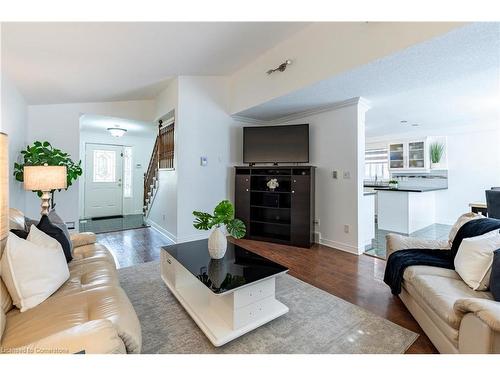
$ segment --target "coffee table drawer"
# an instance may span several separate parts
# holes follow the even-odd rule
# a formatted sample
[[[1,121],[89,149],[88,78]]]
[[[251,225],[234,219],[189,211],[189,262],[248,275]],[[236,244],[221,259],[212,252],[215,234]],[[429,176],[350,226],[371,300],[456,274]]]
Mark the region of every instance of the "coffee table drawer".
[[[233,305],[235,309],[238,309],[270,296],[274,296],[275,292],[275,278],[273,277],[255,284],[239,289],[234,292],[234,300]]]

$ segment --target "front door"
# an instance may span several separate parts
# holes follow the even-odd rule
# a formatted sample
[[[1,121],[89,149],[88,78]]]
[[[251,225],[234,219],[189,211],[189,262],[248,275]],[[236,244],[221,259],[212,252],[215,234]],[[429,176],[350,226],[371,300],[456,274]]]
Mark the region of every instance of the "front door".
[[[96,144],[86,144],[85,190],[84,194],[85,218],[92,218],[122,215],[123,205],[123,188],[122,184],[123,162],[123,147],[119,146]]]

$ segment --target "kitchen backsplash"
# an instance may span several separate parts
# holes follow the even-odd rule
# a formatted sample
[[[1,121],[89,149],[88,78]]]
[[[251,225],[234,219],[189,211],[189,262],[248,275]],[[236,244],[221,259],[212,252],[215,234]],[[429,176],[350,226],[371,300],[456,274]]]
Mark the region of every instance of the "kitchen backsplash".
[[[424,173],[400,173],[396,172],[392,173],[392,178],[397,180],[400,187],[404,188],[417,187],[448,188],[448,175],[447,171],[431,171]]]

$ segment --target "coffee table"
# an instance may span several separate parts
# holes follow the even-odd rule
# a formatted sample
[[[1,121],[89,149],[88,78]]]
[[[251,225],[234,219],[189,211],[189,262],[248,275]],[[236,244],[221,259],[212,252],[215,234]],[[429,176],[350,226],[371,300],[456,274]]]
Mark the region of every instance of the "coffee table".
[[[214,346],[220,346],[288,312],[289,308],[275,298],[275,280],[277,276],[288,272],[287,268],[234,244],[228,242],[226,255],[220,260],[211,259],[208,252],[208,240],[200,240],[163,247],[160,254],[161,276],[166,285]]]

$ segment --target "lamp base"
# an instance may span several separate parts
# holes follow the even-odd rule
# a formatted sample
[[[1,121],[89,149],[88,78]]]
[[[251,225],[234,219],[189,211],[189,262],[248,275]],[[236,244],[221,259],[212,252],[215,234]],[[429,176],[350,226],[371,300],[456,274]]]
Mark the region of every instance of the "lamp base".
[[[48,215],[49,213],[49,209],[50,205],[49,202],[51,197],[50,195],[50,191],[45,191],[41,192],[43,193],[41,197],[42,202],[41,207],[41,215]]]

